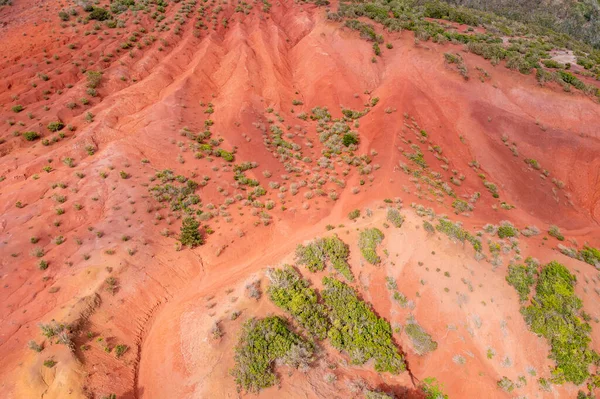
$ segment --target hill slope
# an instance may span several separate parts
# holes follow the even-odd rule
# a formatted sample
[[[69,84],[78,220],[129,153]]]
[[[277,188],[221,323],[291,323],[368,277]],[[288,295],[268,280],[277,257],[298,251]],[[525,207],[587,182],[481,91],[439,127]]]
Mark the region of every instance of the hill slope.
[[[97,8],[54,2],[39,4],[24,0],[0,9],[0,118],[6,121],[0,132],[0,274],[3,280],[0,313],[1,390],[10,398],[116,397],[121,398],[236,397],[246,391],[231,376],[245,321],[275,314],[286,318],[300,337],[310,336],[300,323],[270,300],[268,268],[291,264],[318,291],[317,302],[326,308],[323,277],[332,274],[349,284],[379,319],[377,332],[387,331],[407,370],[401,373],[377,372],[362,348],[341,350],[333,337],[317,340],[309,368],[296,372],[282,360],[272,363],[280,386],[260,390],[259,397],[373,397],[377,391],[398,397],[426,397],[429,378],[435,378],[450,397],[575,396],[581,388],[556,370],[556,359],[547,357],[558,344],[535,334],[519,309],[541,301],[532,282],[523,304],[505,277],[529,256],[537,258],[535,283],[554,259],[578,277],[573,294],[582,300],[584,313],[573,306],[576,321],[593,320],[581,348],[598,349],[598,256],[590,249],[600,246],[600,144],[597,123],[600,117],[593,50],[582,54],[593,65],[563,64],[586,45],[557,46],[555,37],[538,38],[515,30],[510,38],[501,23],[476,13],[470,19],[451,8],[412,8],[401,14],[398,3],[349,4],[189,2],[115,2]],[[336,234],[347,246],[349,282],[330,261],[314,275],[295,255],[297,246]],[[384,236],[374,250],[379,260],[371,264],[361,251],[361,232],[378,227]],[[415,323],[438,344],[425,351],[414,337]],[[193,224],[184,240],[180,233],[183,222]],[[336,327],[334,312],[327,307],[326,318]],[[585,381],[592,381],[596,370],[591,364]],[[391,208],[402,216],[388,216]]]

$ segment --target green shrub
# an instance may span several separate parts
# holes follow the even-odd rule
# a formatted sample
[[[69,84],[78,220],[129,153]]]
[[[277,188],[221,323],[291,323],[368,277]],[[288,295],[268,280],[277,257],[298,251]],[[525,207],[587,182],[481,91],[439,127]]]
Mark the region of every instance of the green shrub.
[[[12,107],[12,111],[16,113],[19,113],[25,108],[21,105],[16,105]]]
[[[299,324],[317,338],[322,339],[326,338],[329,325],[326,310],[323,305],[318,303],[317,291],[309,287],[309,282],[301,277],[299,273],[289,265],[285,265],[283,269],[268,269],[267,275],[271,283],[267,291],[270,298],[277,306],[290,313]]]
[[[350,220],[354,220],[360,217],[360,211],[359,209],[355,209],[348,213],[348,217]]]
[[[533,169],[538,170],[541,168],[537,160],[533,159],[532,159],[526,158],[528,159],[524,159],[524,162],[532,167]]]
[[[234,161],[234,157],[233,153],[226,151],[222,149],[219,149],[218,152],[218,156],[219,156],[228,162],[232,162]]]
[[[505,376],[503,376],[503,378],[497,382],[497,386],[501,389],[506,392],[511,392],[515,389],[515,385],[514,384],[510,379]]]
[[[28,131],[26,132],[25,132],[21,135],[28,141],[33,141],[39,138],[41,136],[36,132],[32,131]]]
[[[415,318],[410,317],[407,321],[407,323],[404,330],[412,342],[413,348],[418,355],[422,356],[437,349],[438,344],[432,338],[414,319]]]
[[[425,220],[423,222],[423,227],[426,232],[431,234],[434,233],[435,233],[435,229],[433,225],[429,222]]]
[[[107,10],[103,8],[99,7],[93,7],[89,15],[89,19],[94,20],[100,21],[104,21],[110,19],[110,12]]]
[[[364,390],[364,398],[367,399],[394,399],[394,397],[382,392],[378,391],[368,390]]]
[[[564,67],[564,65],[554,60],[550,59],[545,59],[547,60],[542,60],[542,63],[548,68],[559,69],[563,69]]]
[[[62,130],[64,127],[65,126],[63,122],[59,121],[53,121],[55,122],[50,122],[47,126],[48,130],[52,132],[56,132]]]
[[[184,245],[186,245],[192,248],[196,246],[201,245],[204,243],[202,236],[199,230],[200,225],[201,224],[192,217],[187,217],[183,219],[182,225],[180,231],[180,242]]]
[[[342,143],[345,147],[349,147],[351,145],[355,145],[359,143],[359,140],[357,134],[353,132],[352,132],[345,134],[342,139]]]
[[[565,238],[560,231],[559,227],[553,225],[549,227],[548,234],[549,235],[555,238],[560,241],[564,241]]]
[[[294,368],[298,368],[310,364],[314,350],[310,344],[299,336],[290,331],[285,320],[277,316],[272,316],[261,319],[250,319],[245,323],[235,350],[235,365],[231,373],[234,377],[238,388],[250,392],[257,393],[262,389],[275,385],[278,381],[274,369],[275,361],[280,362]]]
[[[516,237],[518,234],[518,230],[511,224],[507,222],[502,222],[498,229],[497,233],[500,239],[501,238]]]
[[[200,203],[200,198],[194,193],[198,186],[198,183],[181,175],[176,175],[170,170],[166,169],[155,173],[155,177],[160,180],[162,184],[158,184],[148,189],[155,199],[160,202],[169,202],[171,211],[178,211],[182,210],[188,212],[193,211],[193,206]]]
[[[348,246],[338,237],[334,236],[323,238],[319,238],[305,246],[299,244],[296,250],[296,258],[299,264],[304,265],[312,272],[323,271],[326,265],[326,261],[330,263],[332,267],[350,281],[354,279],[347,261],[349,254]]]
[[[325,277],[323,283],[322,297],[326,307],[328,308],[332,326],[328,333],[333,347],[348,354],[353,364],[361,365],[374,358],[375,370],[379,372],[387,372],[398,374],[406,369],[403,358],[392,340],[392,330],[388,322],[378,316],[373,312],[368,304],[360,300],[353,289],[337,279]]]
[[[400,213],[398,209],[393,208],[389,207],[387,211],[387,213],[386,220],[393,224],[395,227],[400,228],[402,225],[405,219]]]
[[[535,278],[537,275],[537,263],[530,257],[525,260],[526,265],[509,265],[508,270],[508,274],[506,277],[506,281],[513,286],[519,295],[520,301],[522,303],[528,300],[530,288],[535,282]]]
[[[433,376],[424,378],[420,388],[425,395],[425,399],[448,399],[448,395],[443,392],[443,388],[444,388],[443,384],[438,382]]]
[[[560,79],[566,83],[571,85],[580,90],[584,90],[586,87],[585,83],[584,83],[576,77],[570,73],[560,70],[558,71],[557,72]]]
[[[358,245],[365,260],[372,264],[376,264],[380,263],[381,259],[376,252],[376,247],[381,243],[384,238],[384,234],[380,230],[376,228],[369,228],[364,230],[360,232],[359,238]]]
[[[556,363],[556,367],[553,373],[553,382],[560,383],[567,381],[580,385],[590,376],[589,368],[591,364],[600,360],[598,354],[589,348],[591,328],[589,324],[580,319],[579,314],[583,302],[575,294],[574,286],[576,282],[576,277],[570,273],[568,269],[560,263],[553,261],[543,267],[540,272],[536,285],[536,291],[530,306],[522,308],[521,312],[532,331],[548,340],[551,347],[551,357]]]
[[[102,77],[102,72],[96,71],[87,71],[86,73],[87,87],[91,89],[95,89],[96,88],[100,85]]]
[[[449,220],[444,218],[440,218],[436,227],[437,230],[445,234],[452,239],[457,240],[464,243],[466,241],[471,243],[476,252],[482,252],[482,246],[481,241],[464,229],[462,228],[461,224],[457,222],[456,224]]]
[[[460,199],[453,200],[452,207],[459,213],[465,212],[471,210],[471,207],[468,202],[465,201]]]
[[[579,254],[583,261],[593,266],[598,267],[600,266],[600,252],[597,248],[591,247],[586,245],[580,252]]]

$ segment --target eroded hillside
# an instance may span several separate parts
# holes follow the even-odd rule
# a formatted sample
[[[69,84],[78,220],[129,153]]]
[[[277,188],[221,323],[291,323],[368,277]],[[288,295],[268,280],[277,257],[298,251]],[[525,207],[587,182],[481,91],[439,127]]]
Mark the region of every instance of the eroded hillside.
[[[342,3],[192,1],[123,1],[92,3],[18,0],[0,9],[0,170],[0,275],[3,281],[0,311],[0,388],[7,398],[226,398],[257,394],[261,397],[437,398],[438,390],[451,397],[574,397],[593,393],[597,382],[599,266],[600,170],[598,53],[584,44],[442,3],[419,5],[408,2]]]

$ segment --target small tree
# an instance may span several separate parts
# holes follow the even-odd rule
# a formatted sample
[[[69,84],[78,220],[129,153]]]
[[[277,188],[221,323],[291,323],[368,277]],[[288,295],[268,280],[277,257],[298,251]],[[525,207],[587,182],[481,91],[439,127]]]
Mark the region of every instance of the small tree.
[[[180,240],[183,245],[186,245],[192,248],[196,246],[201,245],[204,243],[203,239],[199,231],[200,223],[192,217],[186,217],[183,221],[180,232]]]

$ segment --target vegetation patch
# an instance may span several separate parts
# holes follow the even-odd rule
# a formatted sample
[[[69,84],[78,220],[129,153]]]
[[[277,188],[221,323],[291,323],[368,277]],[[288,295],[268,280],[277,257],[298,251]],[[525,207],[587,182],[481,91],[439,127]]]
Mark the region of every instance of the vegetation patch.
[[[448,399],[448,395],[443,392],[444,387],[442,383],[438,382],[436,378],[432,377],[425,377],[421,385],[421,390],[425,395],[425,399]]]
[[[407,321],[405,328],[406,333],[412,342],[413,348],[418,355],[422,356],[437,349],[438,345],[426,331],[417,323],[415,319],[411,316]]]
[[[299,324],[317,338],[322,339],[326,338],[329,325],[326,309],[323,305],[318,303],[318,297],[315,289],[309,287],[309,282],[301,277],[299,273],[289,265],[285,265],[283,269],[269,269],[266,274],[271,283],[267,291],[272,302],[285,311],[290,313]]]
[[[151,193],[158,202],[169,202],[171,211],[177,211],[181,210],[191,214],[193,206],[200,203],[200,198],[194,193],[199,184],[181,175],[176,175],[170,170],[166,169],[156,173],[155,178],[160,179],[162,184],[155,185],[149,189]]]
[[[375,371],[397,374],[405,370],[404,360],[393,341],[391,327],[387,321],[377,316],[371,309],[369,305],[358,298],[356,292],[350,287],[337,279],[326,277],[323,280],[324,289],[322,295],[325,305],[329,310],[332,326],[328,334],[333,347],[341,351],[345,351],[350,357],[353,364],[361,365],[374,358]]]
[[[529,257],[525,261],[525,265],[520,264],[516,265],[509,265],[508,270],[508,275],[505,277],[508,284],[513,286],[519,295],[520,301],[522,303],[528,300],[531,286],[535,283],[535,278],[537,275],[537,271],[539,264],[533,258]]]
[[[462,242],[467,241],[471,243],[476,252],[481,252],[483,247],[480,240],[475,237],[462,227],[460,223],[454,223],[449,220],[444,218],[440,218],[436,227],[437,230],[445,234],[452,239]]]
[[[180,242],[184,245],[186,245],[191,248],[205,243],[199,230],[200,223],[192,217],[186,217],[182,222],[180,238]]]
[[[521,309],[523,316],[533,332],[546,338],[551,346],[550,358],[556,362],[556,367],[553,371],[553,383],[573,382],[578,385],[584,382],[590,377],[589,368],[591,364],[600,360],[599,355],[589,347],[591,327],[588,323],[580,319],[579,314],[582,307],[582,301],[575,295],[574,288],[576,277],[570,273],[568,269],[560,263],[553,261],[543,267],[540,272],[536,285],[536,291],[530,305]]]
[[[386,220],[390,222],[393,225],[398,228],[400,228],[404,222],[405,218],[401,215],[399,210],[394,208],[389,207],[391,208],[388,208],[387,213]]]
[[[374,265],[380,263],[381,259],[377,254],[376,251],[377,246],[381,243],[384,238],[384,234],[380,230],[376,228],[369,228],[364,230],[360,232],[359,238],[358,245],[364,258],[370,263]]]
[[[238,343],[235,349],[235,366],[231,372],[235,379],[238,389],[256,393],[262,389],[275,385],[278,381],[274,368],[275,363],[281,363],[294,368],[301,368],[308,367],[312,359],[314,349],[312,345],[289,329],[287,323],[283,318],[276,316],[259,319],[250,319],[245,323]]]
[[[298,245],[296,252],[296,258],[299,264],[304,265],[312,272],[323,271],[327,262],[337,271],[350,281],[354,279],[347,260],[349,256],[349,248],[340,238],[334,235],[334,236],[323,238],[319,238],[307,245]]]

